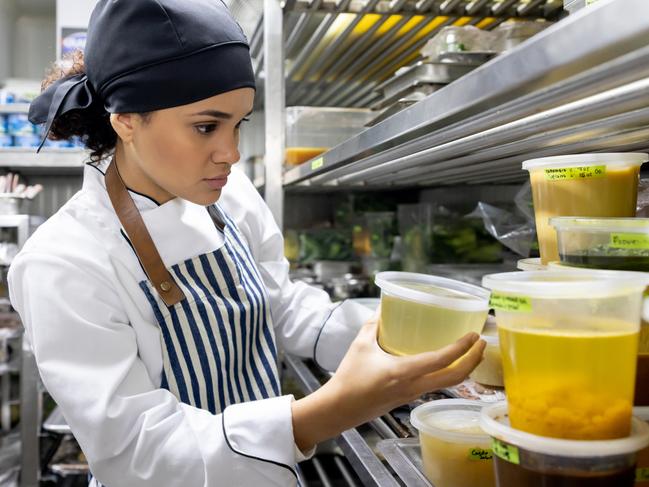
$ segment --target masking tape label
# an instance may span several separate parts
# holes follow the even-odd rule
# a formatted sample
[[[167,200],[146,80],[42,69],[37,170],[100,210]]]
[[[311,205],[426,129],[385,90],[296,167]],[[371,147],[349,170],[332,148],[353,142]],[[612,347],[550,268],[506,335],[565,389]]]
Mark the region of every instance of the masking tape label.
[[[480,448],[472,448],[468,450],[468,456],[469,460],[491,460],[493,457],[492,451],[488,449]]]
[[[638,249],[645,250],[649,249],[649,235],[645,234],[629,233],[611,233],[609,246],[613,248],[624,249]]]
[[[508,295],[494,292],[491,296],[490,301],[490,305],[493,309],[497,310],[517,312],[531,312],[531,300],[529,297]]]
[[[548,168],[544,170],[546,179],[551,181],[572,180],[582,179],[599,178],[606,176],[606,165],[601,165],[599,166],[586,166],[562,168]]]
[[[324,164],[324,159],[321,157],[316,159],[311,162],[311,170],[315,170],[321,168]]]
[[[506,461],[517,465],[520,463],[519,452],[518,448],[514,446],[500,441],[496,439],[492,439],[492,445],[493,453],[498,457]]]

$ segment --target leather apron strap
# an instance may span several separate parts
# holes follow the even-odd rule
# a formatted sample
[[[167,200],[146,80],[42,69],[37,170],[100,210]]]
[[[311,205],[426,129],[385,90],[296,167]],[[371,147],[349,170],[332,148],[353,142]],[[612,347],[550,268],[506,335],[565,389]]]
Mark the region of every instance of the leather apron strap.
[[[137,256],[140,261],[149,280],[158,292],[161,298],[168,307],[176,304],[186,297],[165,266],[149,233],[139,211],[135,205],[120,175],[114,159],[108,167],[105,178],[107,191],[114,209],[120,222],[129,238]]]

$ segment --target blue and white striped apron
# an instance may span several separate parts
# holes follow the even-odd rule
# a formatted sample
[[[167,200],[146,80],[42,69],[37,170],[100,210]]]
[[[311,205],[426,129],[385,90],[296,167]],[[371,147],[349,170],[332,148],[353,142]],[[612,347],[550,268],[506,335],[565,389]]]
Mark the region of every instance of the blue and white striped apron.
[[[187,298],[168,308],[147,279],[139,284],[152,307],[162,333],[163,369],[161,387],[169,390],[182,402],[217,414],[232,404],[275,397],[280,394],[277,366],[277,354],[270,307],[266,289],[250,251],[236,225],[216,204],[209,212],[224,223],[224,245],[219,249],[172,266],[169,270]]]
[[[152,307],[162,335],[163,371],[160,387],[169,390],[182,402],[218,414],[231,404],[280,396],[280,387],[277,368],[277,351],[267,291],[245,240],[235,224],[217,204],[208,209],[213,219],[223,223],[224,246],[210,253],[201,255],[172,266],[169,271],[185,295],[185,299],[170,307],[166,306],[148,280],[141,281],[140,286]]]

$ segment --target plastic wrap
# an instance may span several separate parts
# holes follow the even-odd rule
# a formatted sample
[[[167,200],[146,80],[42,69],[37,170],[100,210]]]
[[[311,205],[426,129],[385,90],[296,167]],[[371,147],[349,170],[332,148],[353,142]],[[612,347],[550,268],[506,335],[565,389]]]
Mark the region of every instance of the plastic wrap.
[[[514,201],[516,206],[512,212],[480,201],[476,208],[470,215],[482,219],[484,226],[488,233],[509,249],[521,256],[528,257],[533,254],[538,247],[536,233],[530,183],[526,182],[516,195]]]

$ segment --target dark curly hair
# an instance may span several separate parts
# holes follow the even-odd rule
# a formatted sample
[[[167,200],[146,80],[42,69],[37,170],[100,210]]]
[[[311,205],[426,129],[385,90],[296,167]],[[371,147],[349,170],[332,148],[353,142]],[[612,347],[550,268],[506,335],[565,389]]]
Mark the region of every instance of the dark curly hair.
[[[96,162],[105,158],[113,153],[117,140],[117,135],[110,123],[110,115],[105,109],[101,101],[95,101],[85,110],[73,110],[56,118],[52,125],[48,138],[55,140],[65,140],[76,136],[80,138],[91,154],[91,161]],[[56,81],[85,73],[83,51],[76,51],[59,63],[55,63],[49,70],[41,85],[41,89],[44,90]]]

